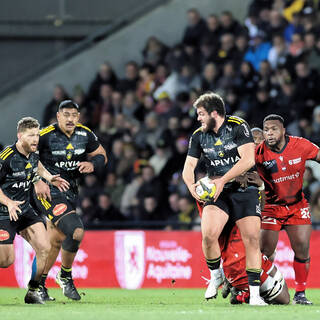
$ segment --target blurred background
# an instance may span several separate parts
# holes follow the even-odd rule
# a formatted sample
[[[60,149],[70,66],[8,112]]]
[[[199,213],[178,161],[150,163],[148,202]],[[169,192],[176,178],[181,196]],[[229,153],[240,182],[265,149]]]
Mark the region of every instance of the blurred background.
[[[34,116],[45,126],[55,121],[56,108],[63,99],[71,98],[81,106],[81,122],[94,130],[107,152],[109,160],[106,171],[86,176],[82,179],[78,209],[87,229],[124,229],[199,230],[199,220],[195,205],[180,176],[186,155],[190,135],[198,126],[192,104],[201,93],[211,90],[224,96],[228,113],[245,118],[252,127],[261,127],[264,116],[270,113],[277,113],[284,116],[288,133],[307,138],[320,145],[320,32],[318,0],[140,0],[103,0],[31,0],[2,0],[0,14],[0,35],[1,39],[0,62],[0,125],[1,129],[0,142],[4,145],[12,143],[15,138],[17,121],[24,116]],[[320,171],[317,164],[309,162],[305,173],[304,192],[311,205],[314,228],[318,227],[320,219]],[[201,162],[197,174],[198,179],[204,174]]]

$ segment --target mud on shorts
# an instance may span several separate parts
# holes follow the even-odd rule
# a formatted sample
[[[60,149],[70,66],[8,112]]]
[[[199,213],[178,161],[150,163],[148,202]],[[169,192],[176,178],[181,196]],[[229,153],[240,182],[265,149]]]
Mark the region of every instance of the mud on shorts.
[[[261,228],[267,230],[280,231],[284,226],[289,225],[311,225],[311,218],[308,201],[304,197],[302,200],[295,204],[287,206],[268,204],[266,204],[262,213],[262,221]]]
[[[19,219],[16,221],[10,221],[10,219],[0,220],[0,245],[3,244],[13,244],[14,239],[16,234],[18,234],[23,230],[39,222],[44,223],[42,224],[46,225],[44,219],[39,215],[38,215],[34,209],[30,207],[27,211],[22,214],[18,215]]]
[[[259,190],[255,187],[249,187],[245,189],[239,188],[235,190],[228,189],[224,189],[218,198],[216,202],[212,201],[209,201],[204,204],[203,207],[210,205],[213,205],[218,207],[222,210],[229,215],[230,221],[234,222],[245,217],[250,216],[257,216],[261,218],[261,208],[259,198]]]
[[[72,211],[76,211],[76,199],[71,199],[64,193],[61,192],[56,194],[51,194],[52,201],[43,199],[39,200],[34,193],[33,199],[37,209],[45,216],[54,224],[61,218]]]

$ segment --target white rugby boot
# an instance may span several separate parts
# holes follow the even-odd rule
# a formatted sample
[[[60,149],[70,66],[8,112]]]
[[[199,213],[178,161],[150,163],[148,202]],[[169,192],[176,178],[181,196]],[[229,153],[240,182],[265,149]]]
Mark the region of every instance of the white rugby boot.
[[[221,268],[213,270],[210,270],[211,278],[212,279],[207,279],[203,277],[207,282],[208,286],[205,293],[205,299],[210,300],[208,299],[216,298],[218,293],[218,289],[220,285],[224,282],[224,276],[223,272]]]

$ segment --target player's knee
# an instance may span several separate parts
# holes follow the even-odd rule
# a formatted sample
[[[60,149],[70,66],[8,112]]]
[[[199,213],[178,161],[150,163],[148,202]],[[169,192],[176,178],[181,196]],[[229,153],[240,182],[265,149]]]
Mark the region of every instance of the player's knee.
[[[244,243],[245,247],[251,247],[260,248],[260,241],[259,234],[253,233],[247,233],[249,234],[241,235]]]
[[[45,259],[48,257],[51,247],[50,243],[47,240],[46,242],[40,243],[37,246],[37,248],[35,248],[36,254],[36,256],[40,258]]]
[[[218,237],[219,237],[218,233],[212,232],[210,232],[203,236],[203,243],[205,247],[211,247],[216,243],[218,242]]]
[[[80,245],[80,241],[74,239],[69,236],[67,236],[65,240],[64,240],[62,244],[62,248],[66,251],[74,253],[78,251]]]
[[[295,256],[296,256],[301,259],[304,259],[309,257],[309,243],[305,241],[298,241],[300,242],[295,242],[293,246],[292,247],[295,254]]]
[[[0,268],[7,268],[13,264],[14,262],[14,255],[8,254],[10,255],[8,255],[0,260]]]
[[[80,228],[76,228],[74,231],[73,235],[73,239],[77,241],[81,242],[84,236],[84,229]]]

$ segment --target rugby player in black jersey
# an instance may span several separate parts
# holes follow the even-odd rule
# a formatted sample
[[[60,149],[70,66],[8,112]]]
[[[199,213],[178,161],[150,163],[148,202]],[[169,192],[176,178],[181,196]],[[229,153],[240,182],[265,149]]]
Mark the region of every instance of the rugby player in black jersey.
[[[267,305],[260,296],[259,290],[260,286],[261,256],[259,241],[261,217],[261,211],[257,187],[253,185],[243,188],[233,179],[255,166],[255,147],[250,129],[245,121],[240,118],[226,115],[224,103],[219,95],[212,93],[206,93],[199,97],[194,105],[197,111],[197,118],[201,123],[201,127],[194,132],[191,138],[188,152],[183,171],[183,178],[192,196],[199,202],[202,202],[195,190],[197,186],[194,171],[201,155],[203,155],[209,176],[214,182],[216,186],[216,192],[213,200],[203,203],[203,208],[201,224],[203,252],[212,276],[204,297],[208,299],[216,297],[218,288],[223,283],[223,275],[220,267],[221,255],[218,239],[228,219],[236,223],[240,231],[246,251],[246,267],[250,292],[250,305]]]
[[[15,258],[13,243],[16,233],[20,234],[34,248],[36,255],[36,269],[33,273],[29,284],[29,288],[25,298],[25,303],[44,303],[39,286],[41,276],[43,272],[48,254],[50,249],[50,243],[47,236],[43,219],[37,214],[30,204],[31,191],[32,181],[37,174],[63,191],[68,189],[68,183],[57,175],[51,175],[42,165],[39,161],[39,156],[35,153],[37,149],[39,138],[39,124],[37,120],[30,117],[26,117],[21,119],[18,123],[17,130],[18,141],[14,144],[5,148],[0,154],[0,267],[5,268],[13,264]]]
[[[103,169],[107,161],[105,150],[100,144],[95,134],[88,128],[78,123],[80,115],[78,105],[70,100],[65,100],[59,104],[57,115],[57,123],[40,130],[39,151],[40,160],[50,173],[55,174],[59,174],[70,183],[70,189],[66,192],[62,192],[53,186],[50,186],[50,193],[45,190],[46,185],[42,182],[37,183],[35,187],[35,200],[37,207],[48,219],[48,230],[50,239],[51,247],[41,282],[42,293],[45,300],[55,300],[49,296],[45,284],[47,274],[55,262],[61,248],[61,269],[57,275],[56,281],[63,290],[64,295],[69,298],[75,300],[80,300],[81,298],[73,282],[72,275],[72,265],[84,235],[84,228],[81,219],[76,213],[76,206],[78,194],[77,178],[82,174],[91,173],[96,170]],[[43,198],[39,201],[39,195]]]

